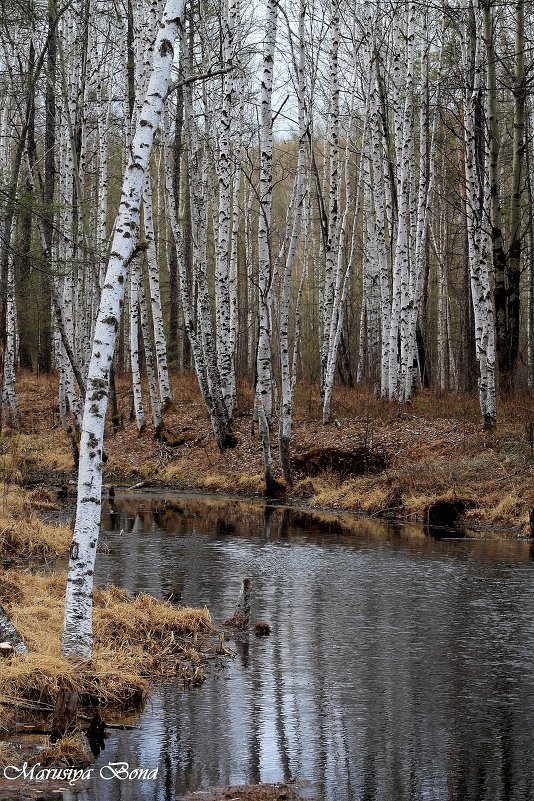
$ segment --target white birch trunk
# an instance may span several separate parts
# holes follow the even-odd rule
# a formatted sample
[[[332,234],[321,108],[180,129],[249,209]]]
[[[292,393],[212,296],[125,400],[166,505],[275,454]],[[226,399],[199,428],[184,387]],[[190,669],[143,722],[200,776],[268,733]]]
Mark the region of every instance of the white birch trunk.
[[[352,209],[353,217],[349,255],[345,270],[341,270],[345,254],[344,248],[350,211],[352,206],[352,187],[349,171],[349,143],[347,143],[345,161],[345,205],[340,227],[337,212],[333,214],[338,231],[335,236],[337,249],[336,256],[336,266],[333,277],[333,286],[329,287],[328,269],[325,278],[325,293],[332,292],[332,302],[329,314],[329,330],[327,341],[325,372],[322,381],[323,409],[323,424],[330,422],[332,396],[339,345],[343,328],[346,299],[349,287],[349,280],[356,257],[357,226],[359,217],[363,178],[362,161],[363,153],[360,157],[360,166],[356,188],[356,195]],[[368,124],[370,93],[368,79],[366,87],[366,96],[362,138],[362,151],[366,149],[369,130]],[[354,71],[350,117],[352,118],[356,84],[356,62]],[[369,77],[369,65],[366,63],[366,72]],[[325,324],[326,318],[322,317]]]
[[[271,282],[270,230],[272,203],[272,160],[273,138],[272,101],[273,69],[277,23],[277,0],[267,0],[265,27],[261,89],[260,160],[260,204],[258,226],[258,255],[259,271],[258,282],[259,304],[259,327],[256,364],[256,405],[263,408],[267,422],[263,428],[267,436],[272,414],[272,380],[270,302]]]
[[[215,272],[216,325],[217,333],[216,337],[217,359],[223,397],[230,419],[233,415],[235,394],[234,355],[232,351],[230,283],[229,264],[231,220],[231,166],[230,159],[231,129],[231,115],[234,102],[234,80],[232,71],[225,73],[223,80],[217,165],[219,198],[216,235]],[[226,64],[231,61],[238,8],[236,0],[228,0],[226,19],[223,22],[224,28],[223,57]]]
[[[149,284],[155,348],[159,394],[163,411],[170,409],[172,405],[171,391],[168,371],[167,352],[163,321],[163,316],[161,299],[159,271],[154,230],[152,207],[152,190],[150,177],[147,173],[143,194],[143,212],[145,237],[147,244],[147,253]]]
[[[299,39],[298,62],[293,53],[294,67],[296,74],[299,129],[299,145],[293,195],[290,210],[293,217],[293,221],[283,274],[280,308],[280,344],[281,408],[279,427],[279,443],[280,459],[285,479],[292,483],[290,446],[292,422],[294,380],[291,373],[289,338],[289,325],[290,295],[292,287],[293,273],[302,224],[305,195],[305,151],[306,143],[305,84],[305,33],[304,24],[306,7],[305,2],[301,0],[299,14],[298,41]]]
[[[143,432],[146,426],[142,394],[142,390],[139,347],[140,337],[140,326],[139,328],[140,314],[139,294],[141,275],[141,271],[138,263],[138,259],[134,258],[131,265],[130,274],[130,315],[129,319],[130,323],[129,331],[130,339],[130,361],[134,412],[138,431]]]
[[[8,258],[8,264],[6,286],[6,342],[4,358],[2,397],[3,418],[12,429],[19,426],[19,412],[16,394],[15,355],[16,337],[15,281],[13,252],[10,246],[10,252]]]
[[[407,370],[408,353],[407,348],[407,336],[409,304],[410,246],[411,221],[410,180],[412,174],[414,139],[413,85],[415,52],[415,19],[414,4],[410,2],[406,32],[406,69],[403,82],[403,89],[396,98],[395,109],[395,134],[398,176],[397,181],[398,213],[397,234],[393,269],[392,308],[390,321],[389,370],[389,383],[388,392],[390,399],[400,397],[402,370]],[[397,38],[401,38],[401,27],[395,27]],[[395,26],[401,26],[398,20]]]
[[[328,137],[328,163],[329,167],[328,182],[329,189],[328,200],[328,236],[326,244],[324,282],[322,301],[321,384],[323,398],[328,391],[326,384],[329,358],[332,348],[332,333],[334,322],[334,309],[336,282],[336,269],[340,239],[339,232],[340,174],[339,143],[340,111],[339,62],[340,30],[340,12],[338,0],[330,0],[330,42],[329,65],[329,89],[330,103]],[[323,407],[323,420],[329,420],[329,414],[326,410],[327,401]]]
[[[157,380],[148,315],[148,308],[144,284],[142,279],[139,284],[139,290],[138,294],[139,304],[139,317],[142,335],[148,384],[149,397],[155,438],[157,439],[161,436],[163,424],[160,399]]]
[[[81,439],[76,520],[69,562],[62,643],[62,654],[87,659],[92,656],[92,599],[94,568],[101,513],[102,460],[104,429],[109,386],[109,374],[116,342],[128,264],[134,254],[138,233],[142,192],[155,133],[158,126],[169,81],[179,20],[184,8],[184,0],[167,0],[155,44],[152,70],[146,95],[132,142],[130,157],[123,183],[121,198],[96,327],[89,370]]]
[[[496,426],[495,345],[495,320],[489,268],[491,253],[491,246],[488,228],[490,201],[487,165],[488,157],[487,149],[485,155],[485,168],[482,175],[478,172],[478,158],[476,136],[476,106],[480,101],[482,86],[481,80],[484,46],[481,36],[482,22],[479,8],[475,12],[475,32],[470,31],[467,12],[462,43],[466,82],[464,103],[465,107],[464,135],[465,141],[466,199],[469,267],[475,326],[476,353],[479,371],[479,396],[484,428],[489,431]],[[474,34],[476,38],[474,58],[472,54],[470,38]]]

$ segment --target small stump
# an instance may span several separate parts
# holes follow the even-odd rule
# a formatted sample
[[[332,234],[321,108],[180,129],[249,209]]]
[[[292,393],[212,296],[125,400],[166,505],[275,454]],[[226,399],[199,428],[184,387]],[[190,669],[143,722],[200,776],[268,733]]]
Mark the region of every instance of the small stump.
[[[53,744],[61,738],[75,730],[77,722],[77,715],[79,698],[77,691],[60,690],[58,694],[52,723],[50,739]]]
[[[271,626],[265,621],[259,620],[255,623],[254,630],[255,635],[259,638],[271,635]]]
[[[251,583],[250,578],[245,578],[238,598],[234,614],[230,618],[225,621],[223,625],[230,626],[240,629],[244,629],[248,628],[250,616],[250,605]]]

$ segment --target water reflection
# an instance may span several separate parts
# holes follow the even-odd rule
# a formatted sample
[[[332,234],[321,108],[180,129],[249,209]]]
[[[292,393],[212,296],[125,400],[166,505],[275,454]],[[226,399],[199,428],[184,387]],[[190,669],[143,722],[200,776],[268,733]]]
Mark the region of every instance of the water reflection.
[[[184,792],[211,785],[303,778],[313,781],[317,799],[328,801],[480,800],[534,799],[534,759],[529,738],[534,722],[533,633],[534,591],[530,544],[515,542],[431,541],[415,529],[409,533],[331,514],[318,519],[274,506],[155,498],[118,498],[105,515],[103,539],[110,549],[97,560],[97,579],[164,597],[178,587],[184,604],[207,603],[218,622],[230,616],[244,576],[253,579],[252,616],[268,620],[274,633],[267,639],[250,638],[235,644],[237,656],[224,670],[213,670],[203,688],[186,692],[171,683],[158,687],[138,720],[139,730],[111,737],[98,763],[127,760],[131,766],[160,767],[157,782],[94,782],[76,798],[91,801],[169,801]]]

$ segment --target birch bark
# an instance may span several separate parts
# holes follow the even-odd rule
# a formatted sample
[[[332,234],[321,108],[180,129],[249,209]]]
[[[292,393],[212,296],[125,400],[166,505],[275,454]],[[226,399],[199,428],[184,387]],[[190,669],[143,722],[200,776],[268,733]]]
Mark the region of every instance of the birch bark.
[[[293,217],[292,227],[282,280],[282,292],[280,304],[280,335],[281,409],[279,427],[279,448],[281,465],[284,477],[288,483],[292,482],[290,445],[291,437],[294,381],[291,372],[289,345],[289,330],[290,296],[292,285],[293,273],[302,224],[305,195],[305,156],[306,138],[305,85],[305,23],[306,4],[305,0],[301,0],[299,12],[298,43],[298,61],[293,52],[294,67],[296,74],[298,109],[298,122],[299,144],[291,212]],[[295,336],[299,333],[296,329]]]
[[[231,166],[230,157],[232,111],[234,103],[234,80],[232,70],[224,74],[218,143],[218,161],[217,165],[218,183],[218,209],[215,262],[216,334],[217,359],[224,402],[230,418],[233,416],[235,396],[235,355],[232,350],[230,282],[229,265],[231,221]],[[238,11],[237,0],[228,0],[224,22],[223,56],[225,65],[231,62]]]
[[[271,276],[270,231],[272,204],[272,165],[273,135],[272,104],[273,70],[277,25],[277,0],[267,0],[261,88],[260,157],[260,205],[258,225],[258,256],[259,270],[258,283],[259,305],[259,328],[256,361],[256,404],[263,407],[268,425],[263,427],[267,435],[272,413],[272,375],[271,352],[270,297],[272,274]]]
[[[149,284],[156,359],[159,394],[162,410],[166,411],[172,408],[172,402],[167,359],[167,350],[163,322],[163,317],[160,287],[159,271],[154,229],[152,206],[152,189],[150,175],[147,174],[143,194],[143,212],[145,237],[147,244],[147,253]]]
[[[469,269],[475,326],[476,353],[479,373],[478,379],[479,395],[484,428],[489,431],[496,426],[495,345],[495,321],[489,269],[490,253],[490,236],[487,223],[490,218],[490,191],[487,166],[488,156],[486,149],[480,154],[480,138],[477,134],[477,105],[480,106],[483,87],[482,80],[484,45],[481,37],[482,21],[479,8],[470,10],[466,1],[466,20],[462,33],[462,49],[465,77],[464,105],[465,109],[464,132],[465,147],[466,203]]]
[[[169,81],[179,20],[184,8],[184,0],[167,0],[155,43],[151,75],[131,146],[130,157],[123,183],[120,203],[95,332],[88,377],[81,439],[76,520],[69,561],[62,642],[62,654],[72,657],[90,658],[92,654],[92,598],[94,567],[101,513],[102,458],[105,416],[108,396],[109,374],[116,342],[128,265],[134,254],[138,233],[141,197],[154,137],[161,115]]]
[[[260,131],[260,165],[258,237],[258,340],[256,354],[256,373],[255,404],[263,446],[264,462],[264,471],[267,495],[271,495],[271,488],[273,484],[272,461],[269,426],[271,422],[273,407],[272,357],[271,346],[271,303],[272,275],[270,234],[272,205],[272,184],[273,124],[272,105],[273,71],[277,26],[277,15],[278,5],[276,0],[267,0],[262,65]]]

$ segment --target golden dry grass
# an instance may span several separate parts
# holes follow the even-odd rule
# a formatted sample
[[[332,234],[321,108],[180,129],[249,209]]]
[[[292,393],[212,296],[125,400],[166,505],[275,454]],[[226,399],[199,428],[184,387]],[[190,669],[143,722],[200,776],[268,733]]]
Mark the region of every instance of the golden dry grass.
[[[213,492],[236,492],[252,494],[265,492],[265,483],[264,476],[260,473],[251,475],[247,473],[209,473],[206,475],[198,476],[196,482],[200,488]]]
[[[53,576],[37,575],[19,570],[7,570],[4,579],[19,588],[19,594],[7,608],[13,622],[30,649],[30,654],[5,659],[0,672],[0,703],[8,699],[52,705],[60,689],[76,690],[85,704],[96,701],[102,705],[134,705],[145,699],[148,677],[175,671],[187,657],[188,650],[193,642],[200,653],[203,639],[214,631],[208,609],[177,608],[143,594],[131,599],[125,591],[115,588],[104,589],[94,588],[94,657],[91,663],[64,659],[60,653],[60,639],[62,627],[66,576],[62,574]]]
[[[11,743],[4,742],[0,742],[0,767],[5,767],[5,766],[18,763],[20,759],[20,753],[15,749]]]
[[[35,757],[41,765],[59,765],[74,766],[78,768],[90,765],[94,761],[88,748],[88,744],[83,735],[76,731],[71,734],[64,736],[54,743],[51,743],[47,737],[44,743],[44,749]]]
[[[78,730],[71,734],[64,736],[54,743],[51,742],[49,737],[41,736],[38,741],[33,743],[33,749],[27,751],[24,756],[24,760],[31,764],[38,762],[42,767],[50,765],[82,768],[86,767],[94,761],[89,749],[86,738]],[[0,743],[0,768],[9,765],[19,765],[21,761],[21,752],[8,743]]]
[[[72,532],[66,525],[51,525],[42,521],[33,513],[32,509],[54,508],[52,497],[46,490],[40,488],[28,492],[16,486],[4,484],[0,489],[0,554],[3,558],[38,557],[47,559],[67,553],[72,537]]]

